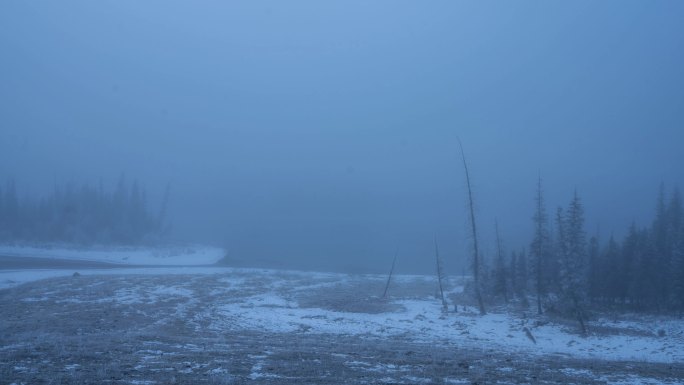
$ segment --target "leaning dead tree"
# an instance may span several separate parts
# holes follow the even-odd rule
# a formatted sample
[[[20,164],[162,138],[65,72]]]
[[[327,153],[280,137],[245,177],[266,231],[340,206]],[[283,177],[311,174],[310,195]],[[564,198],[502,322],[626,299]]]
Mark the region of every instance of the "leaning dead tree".
[[[486,312],[481,294],[479,273],[480,273],[479,253],[477,231],[475,217],[473,197],[468,168],[462,144],[459,138],[458,142],[461,152],[465,173],[468,192],[470,215],[470,221],[472,233],[473,245],[473,257],[472,264],[474,280],[474,289],[479,308],[480,314],[484,315]]]
[[[448,306],[445,299],[443,286],[444,274],[441,264],[441,260],[439,255],[439,251],[437,242],[437,238],[435,236],[435,248],[436,266],[436,270],[439,288],[439,292],[442,304],[442,310],[445,314],[448,310]]]
[[[383,293],[382,298],[386,298],[388,293],[388,291],[395,266],[396,261],[398,253],[398,249],[395,253],[390,271],[388,277],[385,288]]]

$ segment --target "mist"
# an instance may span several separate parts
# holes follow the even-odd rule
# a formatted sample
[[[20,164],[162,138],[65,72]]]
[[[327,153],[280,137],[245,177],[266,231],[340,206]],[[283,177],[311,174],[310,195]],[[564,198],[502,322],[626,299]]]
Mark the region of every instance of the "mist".
[[[0,383],[129,384],[477,384],[682,383],[684,372],[684,202],[680,189],[684,175],[684,2],[671,0],[539,1],[197,1],[157,0],[43,1],[1,0],[0,13]]]
[[[160,208],[166,186],[170,185],[168,242],[209,244],[225,248],[234,261],[290,268],[361,272],[386,270],[398,249],[397,270],[404,273],[432,272],[433,237],[438,239],[448,271],[466,270],[470,251],[466,190],[457,139],[462,141],[473,179],[477,218],[485,256],[494,252],[494,223],[496,219],[506,249],[529,247],[537,179],[541,176],[548,206],[566,205],[576,190],[585,204],[589,234],[623,236],[631,223],[651,224],[661,181],[670,190],[684,179],[684,108],[684,36],[681,25],[682,3],[674,2],[471,3],[353,2],[336,3],[263,1],[239,3],[129,2],[31,3],[8,1],[0,5],[0,179],[15,180],[21,196],[42,197],[59,184],[102,183],[112,191],[122,175],[147,187],[149,207]]]

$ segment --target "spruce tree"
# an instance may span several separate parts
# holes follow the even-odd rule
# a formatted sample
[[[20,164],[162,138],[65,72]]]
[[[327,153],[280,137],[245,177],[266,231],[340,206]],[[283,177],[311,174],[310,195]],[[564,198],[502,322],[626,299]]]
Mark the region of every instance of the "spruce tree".
[[[534,229],[534,237],[530,246],[531,268],[532,268],[536,297],[537,310],[538,314],[542,314],[542,297],[545,292],[545,273],[547,270],[547,257],[549,240],[548,225],[548,220],[542,190],[541,177],[539,177],[537,187],[537,192],[535,200],[535,213],[533,217]]]
[[[504,255],[498,228],[498,222],[495,222],[495,228],[497,249],[497,253],[496,260],[494,266],[494,294],[498,295],[503,297],[507,304],[509,300],[508,291],[507,276],[508,276],[506,267],[504,259]]]
[[[586,334],[585,316],[584,312],[587,295],[587,278],[586,245],[584,229],[584,210],[576,191],[565,213],[560,207],[557,213],[557,222],[559,246],[560,288],[563,307],[569,310],[579,321],[582,334]]]
[[[605,276],[601,276],[601,269],[603,262],[601,258],[600,248],[598,238],[597,236],[592,236],[589,241],[587,250],[588,260],[588,273],[587,281],[588,299],[593,302],[603,296],[605,292]]]
[[[517,268],[518,264],[516,251],[512,251],[511,253],[508,270],[510,275],[511,287],[513,295],[519,298],[519,286],[517,274]]]
[[[528,266],[526,254],[525,250],[522,250],[518,255],[517,261],[516,272],[517,276],[516,278],[518,286],[518,294],[521,299],[524,306],[527,307],[529,306],[529,302],[527,297],[528,291],[528,284],[529,280],[528,273]]]
[[[625,263],[623,256],[619,247],[613,236],[611,236],[602,258],[603,263],[600,265],[600,269],[597,273],[599,277],[603,277],[604,283],[601,288],[604,297],[609,299],[613,304],[617,301],[624,303],[626,291],[623,287],[627,287],[631,274]]]
[[[673,255],[672,272],[673,276],[672,301],[676,308],[684,312],[684,229],[679,232],[676,242]]]

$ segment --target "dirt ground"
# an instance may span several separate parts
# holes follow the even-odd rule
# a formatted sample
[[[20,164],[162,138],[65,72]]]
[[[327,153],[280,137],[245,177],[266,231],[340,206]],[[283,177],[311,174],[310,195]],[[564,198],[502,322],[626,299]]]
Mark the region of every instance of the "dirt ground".
[[[403,338],[381,338],[359,335],[314,334],[305,329],[284,333],[249,330],[217,329],[211,327],[211,319],[203,319],[215,303],[235,301],[265,289],[269,283],[245,273],[237,275],[203,275],[78,276],[39,281],[0,291],[0,384],[35,384],[285,384],[400,384],[516,384],[683,383],[684,364],[586,360],[559,355],[537,355],[503,352],[494,347],[465,347],[446,341],[440,344],[413,342]],[[121,297],[132,289],[171,287],[192,288],[194,296]],[[327,302],[331,292],[322,291],[301,293],[301,302]],[[229,279],[240,279],[254,291],[240,290],[216,291]],[[333,306],[349,305],[343,298],[332,298]],[[292,286],[300,285],[301,277],[291,277]]]

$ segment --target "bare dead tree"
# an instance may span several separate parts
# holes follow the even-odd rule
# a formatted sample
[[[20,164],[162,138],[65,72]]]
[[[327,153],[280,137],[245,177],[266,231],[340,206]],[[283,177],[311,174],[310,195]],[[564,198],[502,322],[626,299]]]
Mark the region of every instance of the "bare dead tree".
[[[437,240],[436,236],[434,241],[435,245],[436,269],[439,289],[442,305],[443,312],[448,312],[448,306],[444,296],[443,282],[444,278],[444,273],[441,264],[441,260],[439,255],[439,251],[438,246]]]
[[[385,288],[383,293],[382,298],[386,298],[387,296],[389,287],[393,273],[398,253],[398,249],[395,253],[390,271],[388,277]]]
[[[470,215],[470,220],[473,242],[473,255],[472,266],[473,270],[475,295],[478,303],[480,314],[482,315],[487,314],[484,305],[481,293],[480,284],[480,271],[479,253],[477,231],[475,217],[473,197],[468,168],[462,144],[459,137],[458,140],[465,172],[468,192]]]

